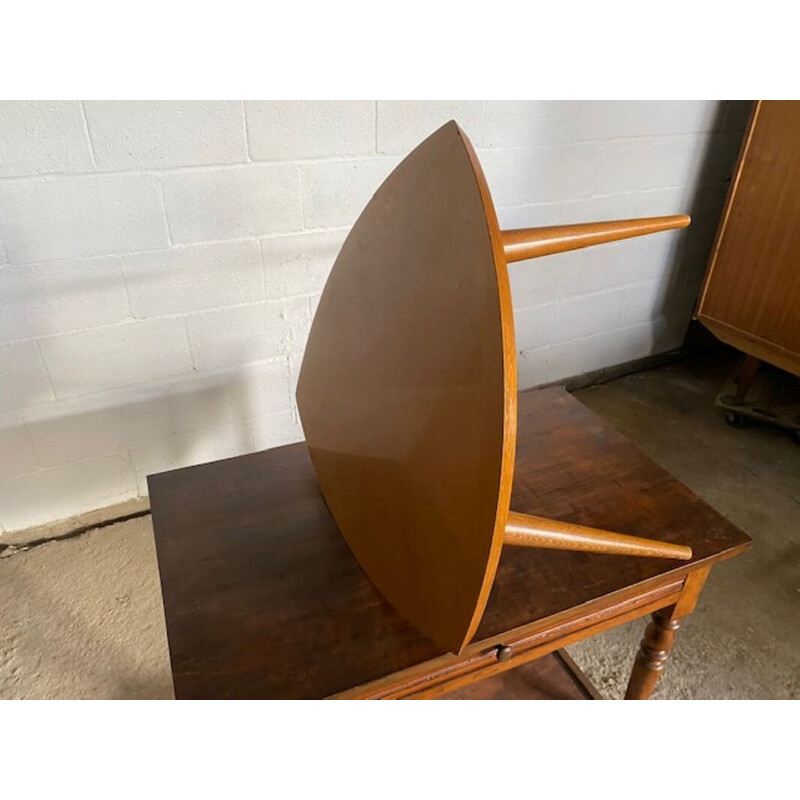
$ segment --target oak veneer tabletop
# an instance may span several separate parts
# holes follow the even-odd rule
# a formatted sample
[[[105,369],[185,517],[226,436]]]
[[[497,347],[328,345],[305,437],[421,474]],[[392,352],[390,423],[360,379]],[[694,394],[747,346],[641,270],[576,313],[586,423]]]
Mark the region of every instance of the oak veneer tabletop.
[[[150,493],[176,698],[322,698],[426,661],[444,653],[393,609],[363,573],[327,511],[305,445],[301,443],[149,477]],[[505,547],[484,617],[473,643],[666,575],[684,576],[693,567],[738,553],[749,544],[749,538],[564,390],[552,388],[520,394],[518,439],[512,501],[515,510],[691,546],[692,562],[553,550]]]

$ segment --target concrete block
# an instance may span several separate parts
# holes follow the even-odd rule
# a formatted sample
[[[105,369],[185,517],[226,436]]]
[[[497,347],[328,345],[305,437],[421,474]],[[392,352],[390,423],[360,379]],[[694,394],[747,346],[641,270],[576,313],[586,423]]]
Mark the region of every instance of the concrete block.
[[[520,366],[519,383],[520,390],[531,388],[547,383],[557,382],[638,357],[630,354],[642,352],[642,347],[625,349],[626,340],[617,330],[575,340],[563,342],[521,354],[519,361]]]
[[[694,199],[698,188],[690,184],[690,186],[680,186],[652,189],[636,194],[638,213],[642,216],[658,216],[674,214],[694,214]]]
[[[308,303],[310,318],[312,322],[315,316],[321,297],[321,293],[319,294],[308,295]]]
[[[549,375],[547,354],[548,348],[542,347],[537,349],[521,351],[517,354],[518,386],[520,391],[542,385],[549,382]]]
[[[724,181],[731,177],[741,141],[741,133],[726,133],[697,134],[675,137],[670,140],[672,144],[671,171],[671,184],[680,186]]]
[[[562,287],[562,299],[539,306],[515,308],[515,320],[518,351],[525,351],[585,337],[616,328],[618,325],[625,293],[624,289],[614,289],[578,296],[568,296]]]
[[[511,206],[496,207],[499,225],[502,230],[509,229],[556,225],[564,224],[564,211],[565,203],[559,202],[557,203],[539,203]]]
[[[586,345],[588,339],[583,339],[559,343],[547,348],[547,372],[549,381],[561,381],[569,377],[577,376],[590,371],[595,368],[595,364]]]
[[[599,140],[648,136],[655,132],[656,113],[659,105],[658,101],[580,101],[575,136],[576,140]]]
[[[575,293],[582,289],[585,293],[650,281],[664,276],[674,268],[683,237],[682,233],[675,232],[610,243],[599,247],[586,249],[584,269],[580,276],[576,275],[574,282]]]
[[[7,531],[17,531],[84,512],[122,502],[136,496],[136,482],[130,462],[120,455],[78,462],[53,469],[21,474],[0,480],[0,520]]]
[[[676,178],[672,163],[676,145],[674,138],[670,137],[604,143],[601,150],[599,175],[597,185],[597,194],[612,194],[638,191],[681,184]]]
[[[325,101],[247,101],[245,105],[250,153],[253,160],[284,160],[348,156],[375,153],[375,101]]]
[[[681,345],[687,329],[689,321],[688,317],[678,321],[670,321],[661,317],[640,324],[623,328],[615,332],[619,338],[619,351],[614,355],[616,364],[673,350]]]
[[[615,289],[564,300],[556,305],[554,318],[550,326],[550,343],[556,343],[584,337],[614,329],[618,326],[625,290]]]
[[[405,155],[436,130],[447,122],[453,119],[459,124],[476,147],[483,145],[483,125],[484,101],[448,101],[377,101],[377,152]]]
[[[249,424],[254,450],[260,451],[304,440],[302,429],[291,411],[265,416],[252,420]]]
[[[649,330],[634,327],[623,332],[619,331],[606,331],[572,344],[581,348],[586,364],[590,365],[585,371],[600,369],[650,355],[652,341]]]
[[[670,280],[655,280],[626,287],[624,291],[624,298],[620,316],[620,325],[626,327],[649,321],[663,315],[665,311],[664,305],[668,298],[667,291]]]
[[[490,147],[524,147],[540,144],[556,144],[573,142],[576,135],[577,122],[581,104],[574,101],[487,101],[485,115],[485,130],[483,146]]]
[[[57,395],[61,398],[71,397],[159,380],[169,376],[190,372],[192,365],[183,319],[171,318],[134,322],[88,331],[63,335],[40,340],[42,354]]]
[[[89,131],[98,168],[111,170],[148,169],[247,162],[245,127],[241,101],[86,101],[85,106]]]
[[[266,293],[267,299],[277,299],[296,295],[319,294],[323,287],[346,236],[346,231],[335,231],[303,234],[261,240],[261,245]]]
[[[290,354],[288,358],[290,386],[290,397],[294,409],[296,406],[295,397],[299,375],[302,364],[303,354],[298,352]]]
[[[115,454],[126,454],[129,447],[152,438],[168,436],[173,432],[169,405],[163,389],[129,390],[122,392],[110,392],[58,402],[39,409],[26,411],[24,415],[27,432],[39,467],[53,467],[97,457]]]
[[[368,201],[397,164],[398,158],[376,158],[344,161],[311,163],[303,165],[303,198],[305,223],[308,228],[349,226],[354,223]]]
[[[609,194],[596,194],[590,197],[578,198],[564,201],[561,205],[564,224],[620,219],[634,218],[640,215],[640,192],[626,192]]]
[[[19,343],[0,345],[0,412],[25,408],[54,400],[54,394],[37,345],[33,340]]]
[[[524,308],[514,308],[514,314],[516,347],[517,353],[544,348],[553,342],[553,334],[558,319],[557,302],[551,302],[542,305]]]
[[[712,100],[668,101],[660,102],[656,117],[655,126],[655,133],[660,136],[708,132],[721,128],[725,111],[725,101]]]
[[[585,352],[590,363],[595,364],[591,369],[598,369],[650,356],[673,349],[677,344],[674,337],[664,336],[667,329],[663,319],[656,319],[592,337],[585,342]]]
[[[0,177],[22,176],[52,173],[73,173],[95,170],[79,101],[1,101],[0,106]]]
[[[164,197],[171,236],[175,243],[191,243],[240,238],[253,238],[268,234],[301,229],[303,225],[299,169],[294,164],[276,165],[249,165],[244,167],[214,168],[170,174],[162,177]]]
[[[252,442],[248,425],[244,422],[206,430],[156,439],[131,448],[130,454],[132,463],[135,470],[137,491],[141,495],[147,495],[147,483],[146,479],[148,475],[236,456],[252,451]]]
[[[237,371],[229,370],[178,383],[170,389],[169,398],[176,434],[188,433],[194,430],[210,429],[262,416],[290,411],[291,406],[289,369],[286,357],[270,362],[259,362]]]
[[[183,247],[126,256],[122,260],[133,317],[143,318],[197,311],[222,306],[256,302],[265,299],[258,241],[240,241]]]
[[[35,454],[25,430],[24,421],[21,411],[0,415],[0,478],[19,473],[35,470],[38,467]]]
[[[73,261],[62,261],[41,265],[7,266],[0,273],[0,341],[18,340],[124,322],[130,315],[120,259],[114,256]]]
[[[229,308],[211,311],[189,317],[187,321],[194,365],[198,369],[219,369],[249,362],[270,359],[304,347],[310,322],[307,303],[304,296],[285,300]]]
[[[529,148],[482,150],[479,154],[495,204],[500,207],[551,202],[589,196],[595,193],[600,145],[589,144],[540,146]]]
[[[93,256],[160,248],[168,244],[166,224],[157,180],[151,176],[133,175],[110,175],[48,178],[13,181],[0,184],[0,205],[4,209],[0,219],[0,233],[10,262],[18,264]]]
[[[586,293],[592,291],[585,266],[587,251],[580,250],[538,258],[532,262],[511,263],[508,268],[514,309],[519,310],[555,302],[571,295]]]

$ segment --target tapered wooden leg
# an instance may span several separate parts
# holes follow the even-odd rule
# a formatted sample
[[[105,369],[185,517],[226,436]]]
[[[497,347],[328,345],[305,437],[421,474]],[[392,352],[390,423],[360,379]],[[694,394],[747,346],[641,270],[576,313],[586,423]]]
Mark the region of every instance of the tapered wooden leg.
[[[577,249],[599,244],[689,226],[691,219],[686,215],[675,215],[663,217],[657,217],[522,229],[502,231],[503,248],[508,263]]]
[[[624,699],[644,700],[649,698],[660,678],[675,641],[676,633],[680,626],[682,618],[693,611],[702,588],[709,572],[709,567],[691,573],[687,576],[681,595],[675,604],[652,614],[651,621],[647,627],[637,655]]]
[[[681,545],[611,532],[589,527],[510,511],[508,516],[504,537],[504,544],[538,548],[570,550],[589,552],[689,560],[692,556],[691,548]]]

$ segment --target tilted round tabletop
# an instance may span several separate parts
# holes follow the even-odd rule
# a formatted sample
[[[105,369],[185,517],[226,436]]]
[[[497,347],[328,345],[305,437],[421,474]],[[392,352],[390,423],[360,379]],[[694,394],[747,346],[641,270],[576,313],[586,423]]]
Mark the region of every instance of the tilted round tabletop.
[[[500,231],[485,179],[471,144],[455,122],[449,122],[418,146],[392,173],[373,196],[347,238],[327,282],[312,327],[298,383],[297,400],[311,458],[330,511],[361,566],[396,609],[443,648],[459,653],[474,634],[487,602],[503,544],[687,560],[692,556],[691,547],[509,511],[516,440],[516,357],[507,263],[681,227],[691,221],[684,215]]]
[[[297,400],[308,447],[326,503],[343,535],[367,575],[398,611],[441,646],[458,653],[472,637],[486,605],[500,554],[509,508],[516,434],[516,367],[510,292],[501,236],[486,182],[470,142],[455,122],[447,123],[417,147],[390,175],[369,202],[344,243],[322,294],[310,334],[297,387]]]

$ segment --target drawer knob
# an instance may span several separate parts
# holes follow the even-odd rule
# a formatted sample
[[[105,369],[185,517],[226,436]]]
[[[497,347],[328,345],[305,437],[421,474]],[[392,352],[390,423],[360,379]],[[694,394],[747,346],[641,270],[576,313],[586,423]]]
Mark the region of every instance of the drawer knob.
[[[506,661],[511,658],[512,652],[512,648],[508,646],[504,645],[499,645],[496,651],[496,655],[497,661]]]

